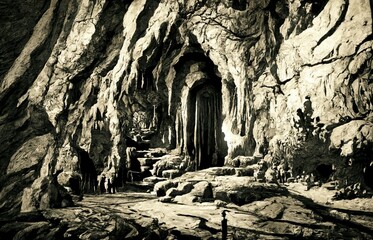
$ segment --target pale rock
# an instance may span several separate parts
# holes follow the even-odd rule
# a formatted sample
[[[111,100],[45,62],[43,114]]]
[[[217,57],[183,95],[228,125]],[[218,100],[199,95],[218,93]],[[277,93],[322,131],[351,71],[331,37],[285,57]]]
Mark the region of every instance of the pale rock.
[[[7,170],[7,174],[14,173],[34,166],[38,164],[42,161],[48,149],[53,142],[53,138],[51,134],[46,134],[48,135],[39,136],[32,139],[24,143],[22,147],[18,149],[16,153],[11,157]]]
[[[195,196],[203,200],[212,199],[213,197],[213,190],[211,185],[212,184],[206,181],[202,181],[195,184],[194,185],[192,191],[189,193],[193,196]]]
[[[266,180],[266,182],[271,183],[277,183],[277,171],[272,168],[270,168],[265,172],[265,176],[264,176]]]
[[[157,196],[165,196],[166,193],[168,189],[172,188],[177,186],[177,183],[174,182],[169,180],[165,180],[167,181],[162,181],[155,184],[154,187],[154,191],[156,192]]]
[[[189,182],[182,182],[178,184],[177,189],[181,194],[186,194],[190,192],[194,188],[193,183]]]
[[[182,204],[189,205],[194,203],[198,201],[198,197],[189,193],[190,194],[179,195],[174,198],[174,201],[180,204]]]

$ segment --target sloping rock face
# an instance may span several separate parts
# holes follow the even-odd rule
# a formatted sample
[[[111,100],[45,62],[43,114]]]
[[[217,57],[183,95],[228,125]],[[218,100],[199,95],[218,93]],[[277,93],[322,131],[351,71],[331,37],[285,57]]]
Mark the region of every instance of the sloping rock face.
[[[1,212],[11,213],[30,208],[22,198],[23,189],[36,194],[36,183],[62,169],[64,176],[80,176],[71,184],[93,192],[97,174],[104,172],[107,176],[120,174],[125,167],[126,138],[131,135],[132,128],[154,128],[153,145],[179,149],[190,161],[195,169],[221,165],[238,156],[258,156],[271,155],[271,164],[287,164],[295,174],[315,172],[326,179],[331,173],[345,185],[359,181],[372,188],[372,179],[363,174],[372,171],[371,160],[373,145],[372,86],[372,2],[367,0],[292,1],[194,0],[162,1],[139,0],[133,1],[30,1],[7,1],[0,7],[1,17],[0,122],[0,163],[1,181],[0,204],[10,199],[13,204],[1,204]]]

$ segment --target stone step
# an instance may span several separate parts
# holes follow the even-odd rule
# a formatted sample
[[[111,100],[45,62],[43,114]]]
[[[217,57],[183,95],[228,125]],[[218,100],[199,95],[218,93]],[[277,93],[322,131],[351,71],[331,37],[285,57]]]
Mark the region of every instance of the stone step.
[[[158,148],[151,148],[147,150],[138,150],[137,152],[137,156],[140,157],[150,157],[148,158],[155,157],[159,157],[163,156],[167,154],[167,150],[166,149]]]
[[[136,181],[133,182],[126,182],[125,186],[123,188],[124,191],[143,192],[147,192],[153,189],[155,184],[150,182]]]
[[[184,173],[181,170],[177,169],[168,169],[170,170],[166,170],[162,171],[162,176],[163,178],[172,179],[180,176]]]
[[[242,167],[238,168],[235,168],[235,175],[238,176],[254,176],[254,173],[255,169],[253,168]]]
[[[152,152],[148,150],[138,150],[137,149],[136,154],[138,158],[140,157],[144,157],[148,154]]]
[[[141,158],[137,158],[140,163],[141,166],[153,166],[153,164],[154,164],[160,160],[161,160],[161,157],[151,157],[153,158],[145,157],[139,157]]]
[[[167,180],[167,178],[154,176],[150,176],[152,177],[147,177],[143,179],[143,182],[149,182],[155,184],[159,182],[161,182]]]
[[[140,168],[142,173],[143,172],[153,169],[152,168],[151,166],[141,166]]]

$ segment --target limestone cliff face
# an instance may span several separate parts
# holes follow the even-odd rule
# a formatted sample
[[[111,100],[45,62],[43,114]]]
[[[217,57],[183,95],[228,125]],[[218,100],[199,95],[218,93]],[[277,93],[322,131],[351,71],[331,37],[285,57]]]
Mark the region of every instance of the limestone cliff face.
[[[78,174],[83,178],[88,191],[98,172],[114,173],[124,166],[126,141],[132,130],[145,127],[155,129],[153,145],[179,149],[180,153],[195,161],[197,168],[226,164],[239,155],[262,156],[271,154],[274,165],[284,160],[293,167],[294,173],[311,172],[321,165],[335,165],[337,177],[351,176],[352,182],[363,181],[363,169],[368,167],[371,161],[373,144],[372,25],[372,2],[368,0],[290,1],[197,0],[157,1],[144,0],[126,1],[85,0],[79,1],[9,1],[0,7],[2,25],[0,87],[0,166],[1,176],[0,208],[4,211],[20,211],[23,191],[27,192],[23,199],[22,210],[29,210],[51,206],[50,194],[40,191],[40,182],[62,169],[59,182],[67,181]],[[31,195],[35,201],[26,198]]]

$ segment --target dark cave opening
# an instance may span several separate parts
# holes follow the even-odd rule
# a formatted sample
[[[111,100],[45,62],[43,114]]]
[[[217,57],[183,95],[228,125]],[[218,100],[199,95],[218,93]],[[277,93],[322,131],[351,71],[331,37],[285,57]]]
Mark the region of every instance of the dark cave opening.
[[[80,164],[80,169],[82,177],[81,184],[81,188],[80,188],[83,193],[91,193],[95,192],[97,184],[97,173],[96,168],[92,160],[89,155],[86,151],[82,149],[78,149],[78,156]]]
[[[215,166],[222,166],[224,162],[224,158],[225,154],[224,149],[224,139],[222,131],[222,121],[221,110],[222,106],[221,93],[221,82],[208,79],[197,85],[191,90],[188,102],[189,102],[188,113],[188,124],[187,128],[188,134],[187,146],[189,155],[195,160],[195,169],[203,169]]]
[[[81,195],[81,182],[80,178],[75,177],[71,177],[69,180],[69,187],[70,187],[73,194],[77,195]]]
[[[240,11],[246,10],[247,6],[247,0],[233,0],[232,3],[232,8],[237,10],[241,10]]]
[[[320,181],[324,182],[328,181],[328,180],[332,174],[334,170],[333,171],[333,166],[329,164],[321,164],[316,167],[316,175]]]
[[[363,176],[364,178],[364,183],[369,187],[372,189],[373,189],[373,162],[372,162],[366,167],[365,167]]]

